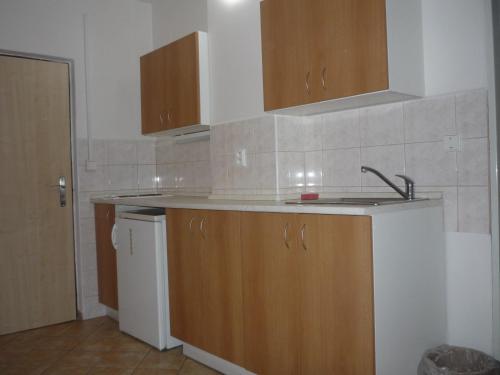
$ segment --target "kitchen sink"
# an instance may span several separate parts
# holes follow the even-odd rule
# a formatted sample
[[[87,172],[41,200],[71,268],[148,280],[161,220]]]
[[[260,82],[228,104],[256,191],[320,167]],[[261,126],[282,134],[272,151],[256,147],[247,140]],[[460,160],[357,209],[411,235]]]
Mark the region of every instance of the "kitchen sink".
[[[142,194],[129,194],[119,195],[115,195],[111,198],[132,198],[149,197],[162,196],[166,197],[173,196],[168,194],[154,193],[144,193]]]
[[[294,200],[286,201],[285,204],[308,205],[334,205],[367,206],[374,206],[396,204],[412,202],[426,200],[426,198],[420,198],[411,200],[407,200],[403,198],[391,197],[344,197],[342,198],[323,198],[315,200]]]

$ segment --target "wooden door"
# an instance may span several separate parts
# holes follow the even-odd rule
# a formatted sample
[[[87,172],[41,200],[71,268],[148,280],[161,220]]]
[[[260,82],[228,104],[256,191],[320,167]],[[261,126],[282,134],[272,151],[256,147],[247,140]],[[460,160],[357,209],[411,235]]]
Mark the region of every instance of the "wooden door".
[[[203,349],[217,356],[243,367],[244,352],[243,347],[243,308],[241,264],[240,225],[240,213],[231,211],[202,211],[203,224],[199,226],[202,238],[204,309],[203,307],[205,343]]]
[[[243,266],[243,293],[245,313],[244,326],[245,350],[245,368],[255,373],[264,375],[273,374],[300,374],[301,329],[300,308],[300,267],[296,243],[297,224],[296,215],[290,214],[260,213],[242,213],[241,224],[241,231]]]
[[[307,33],[305,33],[306,21],[304,13],[308,7],[308,0],[265,0],[261,3],[261,27],[264,97],[264,106],[266,111],[300,105],[311,102],[315,83],[313,77],[307,49]]]
[[[113,309],[118,310],[117,266],[116,251],[112,243],[111,235],[115,219],[115,206],[107,204],[95,204],[95,211],[96,246],[97,256],[98,287],[99,297],[99,302]]]
[[[70,120],[69,71],[68,64],[5,56],[0,56],[0,173],[3,179],[0,185],[0,334],[30,329],[76,319],[74,255]],[[59,190],[56,186],[61,176],[66,178],[67,204],[61,208]]]
[[[204,332],[206,330],[203,306],[203,275],[201,247],[201,235],[199,228],[201,221],[201,215],[199,210],[176,209],[167,209],[167,240],[170,316],[171,332],[173,336],[194,346],[201,348],[205,347]]]
[[[147,134],[162,131],[167,129],[165,89],[166,71],[163,49],[159,49],[141,57],[140,61],[141,83],[141,108],[142,134]]]
[[[335,374],[366,375],[375,373],[374,345],[373,296],[373,280],[371,234],[371,218],[359,216],[319,215],[299,215],[298,248],[301,268],[300,285],[301,305],[300,312],[302,329],[298,340],[301,344],[301,374]]]
[[[314,81],[319,84],[313,87],[318,90],[313,92],[314,101],[319,101],[346,97],[388,89],[388,66],[385,0],[311,0],[306,11],[308,40],[310,44],[308,53],[311,57]]]
[[[166,86],[168,107],[167,111],[168,129],[198,124],[200,123],[200,95],[199,64],[198,33],[193,33],[180,39],[165,47],[168,54],[167,59],[167,71],[168,77]]]

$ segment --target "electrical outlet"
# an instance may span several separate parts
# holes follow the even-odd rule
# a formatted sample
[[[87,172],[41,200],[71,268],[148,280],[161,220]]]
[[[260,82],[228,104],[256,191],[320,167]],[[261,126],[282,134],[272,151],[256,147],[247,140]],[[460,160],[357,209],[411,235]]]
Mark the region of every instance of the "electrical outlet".
[[[248,166],[247,165],[247,153],[246,149],[242,149],[238,151],[237,151],[235,155],[235,159],[236,165],[244,167]]]
[[[86,171],[96,171],[97,169],[97,162],[95,161],[87,160],[86,165]]]
[[[461,143],[462,145],[461,137],[457,135],[453,135],[451,136],[444,136],[443,141],[444,146],[445,150],[449,151],[450,152],[454,152],[461,151]]]

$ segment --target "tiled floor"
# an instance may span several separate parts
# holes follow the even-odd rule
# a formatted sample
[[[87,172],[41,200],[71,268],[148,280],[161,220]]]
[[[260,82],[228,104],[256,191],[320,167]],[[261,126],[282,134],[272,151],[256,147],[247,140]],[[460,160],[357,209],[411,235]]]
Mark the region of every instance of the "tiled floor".
[[[119,331],[117,323],[108,318],[99,318],[85,321],[77,321],[43,328],[10,335],[0,336],[0,375],[18,374],[27,375],[78,375],[82,374],[103,375],[172,375],[176,374],[187,375],[213,375],[217,372],[183,356],[181,348],[161,352]]]

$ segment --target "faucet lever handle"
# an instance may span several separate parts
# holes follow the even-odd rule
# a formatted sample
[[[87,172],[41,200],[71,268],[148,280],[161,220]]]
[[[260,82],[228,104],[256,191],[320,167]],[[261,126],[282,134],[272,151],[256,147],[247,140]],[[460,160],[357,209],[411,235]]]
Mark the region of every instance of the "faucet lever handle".
[[[405,175],[397,174],[395,176],[403,179],[405,182],[406,189],[407,199],[412,200],[415,198],[415,194],[414,187],[415,184],[413,180],[409,177]]]
[[[414,181],[409,177],[405,175],[397,174],[394,176],[401,178],[405,181],[406,184],[414,184]]]

